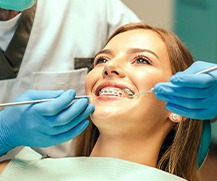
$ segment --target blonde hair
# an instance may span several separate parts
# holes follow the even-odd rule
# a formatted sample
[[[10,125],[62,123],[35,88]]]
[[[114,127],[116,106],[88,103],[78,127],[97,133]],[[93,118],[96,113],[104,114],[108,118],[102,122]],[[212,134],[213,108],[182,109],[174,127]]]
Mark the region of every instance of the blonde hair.
[[[187,121],[176,123],[170,132],[165,139],[160,152],[158,159],[157,168],[168,172],[184,178],[191,181],[199,180],[197,174],[197,154],[200,142],[202,131],[202,121],[198,121],[190,119],[185,120]],[[179,71],[181,71],[189,67],[193,62],[193,58],[187,48],[175,34],[164,29],[156,27],[151,26],[145,23],[137,23],[133,24],[128,24],[121,27],[115,31],[109,39],[106,44],[114,37],[119,34],[128,31],[138,29],[150,30],[158,34],[166,45],[167,50],[170,62],[171,69],[173,74]],[[96,142],[99,135],[99,132],[95,125],[91,124],[85,132],[75,139],[76,146],[75,151],[75,156],[89,156]]]

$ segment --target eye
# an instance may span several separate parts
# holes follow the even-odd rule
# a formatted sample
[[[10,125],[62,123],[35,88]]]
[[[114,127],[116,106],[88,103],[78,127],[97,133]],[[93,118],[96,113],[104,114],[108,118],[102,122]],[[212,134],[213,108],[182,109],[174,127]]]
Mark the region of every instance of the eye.
[[[106,63],[108,61],[105,57],[101,56],[100,57],[96,57],[94,61],[94,66],[97,66],[95,65]]]
[[[133,63],[138,64],[146,64],[150,65],[151,64],[149,59],[146,57],[142,55],[137,55],[139,56],[136,56],[133,62]]]

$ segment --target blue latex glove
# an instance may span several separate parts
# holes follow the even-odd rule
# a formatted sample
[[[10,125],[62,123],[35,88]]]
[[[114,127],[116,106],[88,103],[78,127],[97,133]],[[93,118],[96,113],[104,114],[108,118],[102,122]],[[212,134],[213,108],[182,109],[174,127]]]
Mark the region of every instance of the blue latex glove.
[[[216,64],[199,61],[194,62],[189,68],[182,72],[177,73],[171,78],[171,82],[161,83],[156,84],[154,88],[156,97],[166,102],[167,102],[166,108],[170,111],[183,116],[190,118],[205,120],[212,119],[217,116],[217,71],[213,71],[213,72],[196,75],[193,75],[197,72],[211,67],[216,66]]]
[[[29,90],[20,96],[16,101],[35,100],[40,99],[51,98],[55,98],[57,99],[48,102],[40,103],[29,105],[15,106],[6,108],[0,112],[0,156],[12,149],[18,146],[42,147],[46,147],[68,141],[69,140],[75,137],[84,131],[90,122],[86,119],[94,110],[94,105],[88,104],[88,99],[84,98],[76,100],[72,105],[68,106],[70,102],[74,99],[75,94],[75,90],[69,90],[65,92],[61,91],[43,91]]]

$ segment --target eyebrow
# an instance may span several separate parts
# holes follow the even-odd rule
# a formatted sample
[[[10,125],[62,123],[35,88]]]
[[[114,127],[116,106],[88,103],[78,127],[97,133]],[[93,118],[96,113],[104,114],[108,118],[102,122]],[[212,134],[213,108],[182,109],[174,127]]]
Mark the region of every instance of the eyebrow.
[[[153,55],[158,59],[159,59],[158,55],[152,51],[148,49],[136,48],[131,48],[126,51],[131,54],[136,53],[148,52],[149,53]],[[95,57],[96,57],[100,54],[108,54],[113,55],[113,51],[109,49],[103,49],[105,50],[101,50],[101,51],[97,53]]]
[[[138,53],[147,52],[153,55],[158,59],[159,59],[158,55],[152,51],[148,49],[136,48],[132,48],[127,51],[130,53]]]
[[[112,53],[113,55],[112,50],[108,49],[105,49],[100,51],[94,56],[96,57],[100,54],[108,54],[112,55]]]

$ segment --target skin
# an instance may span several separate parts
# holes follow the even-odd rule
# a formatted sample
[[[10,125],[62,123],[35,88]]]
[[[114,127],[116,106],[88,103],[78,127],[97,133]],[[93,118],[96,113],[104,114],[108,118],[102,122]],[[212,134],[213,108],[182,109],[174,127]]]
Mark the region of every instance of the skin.
[[[12,10],[7,10],[0,8],[0,21],[5,21],[9,20],[13,18],[20,13],[20,12]]]
[[[165,103],[159,100],[151,93],[131,99],[124,97],[117,97],[113,95],[104,95],[98,96],[98,92],[102,87],[113,87],[117,89],[121,89],[125,87],[129,88],[132,92],[137,93],[150,89],[157,83],[163,81],[168,81],[171,75],[171,71],[166,47],[158,34],[149,30],[138,29],[122,33],[114,37],[95,58],[95,68],[86,76],[86,91],[87,95],[97,95],[94,99],[91,99],[91,103],[95,104],[95,110],[91,117],[92,121],[99,129],[100,135],[90,156],[112,157],[119,158],[151,166],[156,167],[157,160],[161,145],[165,137],[174,123],[168,118],[172,115],[165,109]]]

